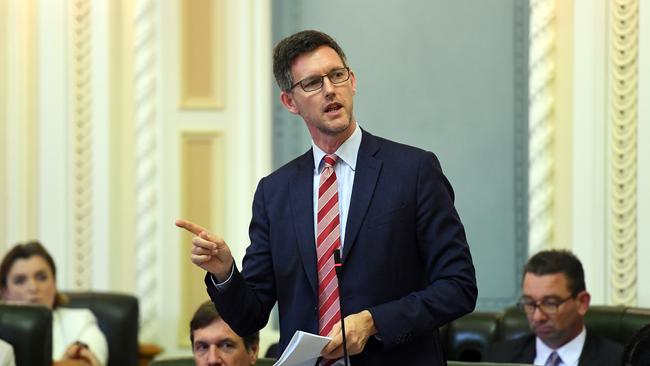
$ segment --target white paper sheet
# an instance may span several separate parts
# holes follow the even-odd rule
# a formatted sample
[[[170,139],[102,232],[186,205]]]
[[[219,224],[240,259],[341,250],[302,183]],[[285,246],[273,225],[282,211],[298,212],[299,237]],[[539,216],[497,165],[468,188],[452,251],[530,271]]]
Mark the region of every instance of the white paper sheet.
[[[314,366],[319,356],[321,351],[331,338],[300,331],[296,331],[288,345],[274,366]]]

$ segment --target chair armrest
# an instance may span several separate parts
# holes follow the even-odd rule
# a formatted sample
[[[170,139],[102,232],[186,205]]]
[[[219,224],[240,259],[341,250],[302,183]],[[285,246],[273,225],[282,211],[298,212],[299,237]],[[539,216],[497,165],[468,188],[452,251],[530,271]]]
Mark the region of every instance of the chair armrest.
[[[156,356],[162,352],[163,348],[155,344],[147,343],[139,343],[139,359],[138,366],[148,366]]]

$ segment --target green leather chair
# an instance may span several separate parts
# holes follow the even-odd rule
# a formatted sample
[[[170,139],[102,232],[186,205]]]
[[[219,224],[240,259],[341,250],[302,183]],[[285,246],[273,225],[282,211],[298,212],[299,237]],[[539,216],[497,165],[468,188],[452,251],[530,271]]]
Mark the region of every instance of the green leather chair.
[[[87,291],[89,292],[62,292],[69,301],[63,307],[83,308],[88,309],[96,316],[100,328],[107,339],[109,356],[107,366],[138,366],[138,355],[139,307],[137,298],[133,295],[116,293]]]
[[[52,312],[47,308],[42,306],[16,305],[8,305],[0,304],[0,338],[11,344],[14,350],[15,358],[17,366],[51,366],[52,362]]]
[[[149,366],[194,366],[194,361],[192,357],[182,357],[180,358],[165,359],[159,360],[154,360]],[[256,366],[271,366],[275,363],[276,359],[261,358],[257,360]]]
[[[487,312],[474,312],[458,319],[448,324],[440,330],[441,337],[446,358],[449,360],[457,360],[478,362],[483,359],[485,352],[491,343],[497,340],[497,334],[499,313]]]

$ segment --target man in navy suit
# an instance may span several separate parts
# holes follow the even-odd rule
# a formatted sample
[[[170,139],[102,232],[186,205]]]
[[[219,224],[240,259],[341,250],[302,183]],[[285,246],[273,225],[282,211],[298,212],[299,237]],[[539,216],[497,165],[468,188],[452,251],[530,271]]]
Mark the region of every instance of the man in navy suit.
[[[590,295],[586,290],[583,267],[578,258],[568,251],[558,250],[541,251],[530,258],[524,269],[522,285],[522,295],[519,305],[526,313],[533,334],[497,343],[488,350],[485,361],[500,362],[531,363],[536,365],[567,366],[604,366],[619,365],[622,354],[622,346],[612,341],[602,338],[584,327],[584,317],[589,307]]]
[[[353,115],[353,100],[356,90],[356,78],[338,44],[326,34],[315,31],[302,31],[282,40],[274,49],[274,73],[281,90],[280,99],[287,110],[302,117],[313,140],[311,149],[260,181],[253,202],[253,215],[249,231],[251,243],[246,252],[241,273],[236,267],[230,251],[222,238],[191,222],[178,220],[176,224],[194,234],[191,261],[207,271],[205,280],[208,292],[223,318],[241,336],[265,327],[274,304],[278,302],[280,325],[280,350],[284,349],[296,330],[329,335],[332,339],[321,352],[324,359],[333,360],[343,357],[342,335],[339,321],[332,321],[329,328],[323,326],[331,312],[345,319],[347,347],[352,365],[445,365],[437,328],[475,309],[477,293],[475,273],[463,226],[455,208],[453,191],[434,154],[374,136],[359,127]],[[332,250],[321,252],[321,244],[330,240],[342,253],[342,269],[339,282],[320,282],[333,276]],[[331,217],[330,225],[320,223]]]

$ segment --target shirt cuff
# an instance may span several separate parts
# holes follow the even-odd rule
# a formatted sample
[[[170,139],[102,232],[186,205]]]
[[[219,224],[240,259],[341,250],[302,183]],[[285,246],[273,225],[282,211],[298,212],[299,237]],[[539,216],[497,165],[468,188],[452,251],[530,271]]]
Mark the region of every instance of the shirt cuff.
[[[234,263],[232,264],[230,274],[226,280],[222,282],[218,283],[216,278],[215,277],[211,272],[210,274],[210,278],[217,291],[221,292],[225,291],[229,288],[230,284],[230,281],[234,273]]]

